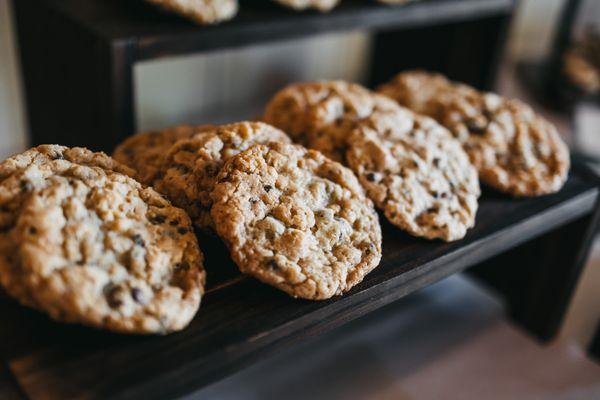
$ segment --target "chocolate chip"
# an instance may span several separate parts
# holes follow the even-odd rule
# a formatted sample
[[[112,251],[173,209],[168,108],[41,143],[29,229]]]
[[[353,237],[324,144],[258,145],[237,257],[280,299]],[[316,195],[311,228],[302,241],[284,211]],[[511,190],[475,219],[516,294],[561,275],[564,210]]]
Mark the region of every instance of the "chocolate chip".
[[[145,302],[145,297],[143,291],[138,288],[132,288],[131,291],[131,295],[135,302],[139,303],[140,304],[144,304]]]
[[[190,267],[188,263],[186,262],[180,262],[175,265],[175,269],[178,270],[182,270],[186,271],[189,270]]]
[[[427,209],[426,212],[429,213],[433,213],[438,211],[438,208],[436,207],[431,207]]]
[[[140,234],[135,234],[132,238],[133,242],[137,245],[143,247],[145,247],[145,242]]]
[[[122,290],[123,289],[111,283],[109,283],[104,287],[103,291],[107,301],[108,305],[112,308],[118,308],[123,304],[121,298],[120,300],[119,295]]]
[[[255,198],[251,198],[250,201],[251,204],[256,204],[258,201],[259,200]]]
[[[179,171],[185,174],[189,173],[190,172],[190,168],[188,166],[181,164],[175,164],[175,168]]]
[[[272,186],[270,185],[266,185],[265,187],[264,185],[264,189],[267,193],[271,192],[269,191],[272,190]]]
[[[188,228],[184,227],[179,227],[177,230],[178,233],[182,235],[187,233],[188,232]]]
[[[437,191],[432,191],[431,193],[433,197],[437,199],[437,197],[438,199],[440,195],[439,194]]]
[[[440,159],[438,158],[434,158],[433,160],[433,164],[436,168],[439,167],[440,163]]]
[[[26,191],[30,191],[33,190],[33,185],[32,183],[28,181],[22,180],[20,183],[21,189]]]
[[[206,174],[210,176],[212,176],[216,175],[219,171],[214,165],[207,165],[204,169]]]
[[[173,220],[168,223],[172,226],[177,226],[179,223],[179,221],[177,220]]]
[[[280,269],[279,265],[278,264],[275,260],[270,260],[267,265],[270,269],[276,270]]]
[[[54,160],[60,160],[64,159],[64,157],[62,153],[58,153],[51,155],[51,158]]]
[[[483,126],[475,121],[471,121],[467,123],[467,127],[470,133],[473,134],[483,134],[486,130],[487,126]]]
[[[158,215],[153,216],[150,218],[150,222],[153,224],[160,224],[165,222],[166,221],[166,217],[163,215],[158,214]]]
[[[29,234],[34,235],[36,235],[38,233],[37,228],[33,227],[30,227],[29,230]]]
[[[371,182],[374,182],[376,178],[376,175],[375,174],[371,172],[366,175],[366,179]]]

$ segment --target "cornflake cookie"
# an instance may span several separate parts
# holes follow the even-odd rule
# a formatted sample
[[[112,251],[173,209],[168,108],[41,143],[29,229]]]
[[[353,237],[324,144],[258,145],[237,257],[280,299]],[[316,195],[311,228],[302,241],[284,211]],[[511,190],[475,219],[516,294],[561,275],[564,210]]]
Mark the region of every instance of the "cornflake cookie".
[[[570,162],[569,151],[554,126],[535,113],[530,107],[519,101],[507,99],[491,93],[482,93],[468,86],[451,82],[440,75],[419,71],[400,73],[392,82],[381,87],[379,91],[418,113],[429,115],[449,129],[462,144],[479,173],[480,181],[498,190],[516,196],[537,196],[556,192],[561,189],[567,179]]]
[[[151,188],[143,188],[139,183],[124,175],[99,168],[93,168],[66,162],[32,165],[7,177],[0,185],[0,208],[19,202],[21,206],[11,226],[2,225],[3,244],[0,248],[0,281],[6,292],[24,304],[42,311],[59,321],[78,323],[125,333],[165,333],[185,328],[196,313],[202,296],[205,278],[202,262],[203,258],[191,228],[191,222],[183,210],[177,209]]]
[[[364,276],[377,266],[381,257],[381,229],[371,201],[366,198],[356,178],[350,170],[316,152],[297,145],[273,143],[255,146],[229,160],[222,169],[212,195],[214,203],[211,212],[217,232],[229,247],[232,257],[242,272],[278,288],[292,296],[315,300],[322,300],[344,293],[363,280]]]
[[[165,158],[160,175],[156,182],[156,188],[169,197],[174,204],[186,210],[198,228],[211,229],[213,224],[210,214],[210,208],[212,204],[210,193],[213,189],[218,174],[225,161],[242,151],[256,144],[261,144],[273,141],[290,142],[289,137],[281,131],[269,125],[259,122],[243,122],[216,127],[187,139],[181,140],[171,147]]]
[[[179,140],[189,138],[193,135],[215,127],[208,125],[204,125],[196,127],[183,125],[159,131],[143,133],[131,136],[128,138],[117,147],[113,154],[114,159],[134,169],[137,172],[135,176],[138,181],[146,185],[152,185],[158,174],[165,155],[172,145]]]
[[[305,10],[310,8],[315,9],[322,12],[326,12],[331,10],[338,4],[340,0],[273,0],[278,3],[296,10]]]
[[[414,236],[451,241],[463,238],[469,228],[474,225],[480,191],[477,172],[459,143],[447,130],[428,117],[416,115],[409,111],[398,107],[396,111],[385,114],[376,114],[362,123],[360,128],[356,129],[350,137],[347,158],[348,163],[358,176],[368,195],[383,212],[389,221]]]
[[[239,5],[237,0],[145,0],[163,9],[183,16],[203,25],[213,24],[232,19],[237,13]]]
[[[361,120],[369,117],[374,113],[397,108],[396,104],[383,96],[378,96],[359,85],[341,81],[326,81],[320,82],[294,84],[285,88],[274,96],[268,104],[263,119],[267,122],[285,131],[296,141],[310,148],[318,150],[335,161],[344,162],[349,134],[360,124]]]

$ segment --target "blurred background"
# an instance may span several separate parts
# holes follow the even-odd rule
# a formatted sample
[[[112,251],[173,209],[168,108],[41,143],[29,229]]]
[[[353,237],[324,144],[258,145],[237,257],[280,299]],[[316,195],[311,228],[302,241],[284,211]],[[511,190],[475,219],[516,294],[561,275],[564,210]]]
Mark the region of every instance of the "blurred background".
[[[505,321],[500,304],[488,293],[482,291],[464,277],[454,277],[382,311],[357,327],[352,339],[335,334],[312,346],[314,356],[297,363],[298,353],[286,354],[209,388],[204,394],[208,398],[306,398],[317,393],[345,394],[344,398],[410,399],[417,398],[522,398],[585,399],[600,398],[600,368],[586,355],[600,320],[600,247],[598,242],[586,267],[562,332],[550,346],[543,347]],[[182,57],[173,57],[137,63],[134,71],[136,122],[138,132],[179,124],[229,121],[256,116],[270,96],[286,82],[319,79],[339,79],[367,83],[370,75],[368,60],[373,50],[371,33],[358,31],[324,35]],[[557,125],[575,152],[594,165],[600,144],[600,115],[596,101],[583,94],[575,102],[572,89],[558,101],[550,101],[545,90],[556,83],[543,80],[540,64],[552,58],[556,49],[556,34],[564,22],[566,1],[562,0],[521,0],[509,30],[509,37],[494,86],[497,92],[528,101]],[[26,118],[23,84],[11,6],[8,0],[0,0],[0,157],[4,158],[27,147],[29,130]],[[575,39],[584,36],[585,26],[600,25],[600,0],[581,1],[574,27]],[[447,392],[456,388],[457,383],[464,391],[465,397],[446,397]],[[354,367],[336,371],[337,363],[333,359]],[[266,386],[268,376],[280,383]],[[298,379],[311,379],[311,386],[303,385]]]

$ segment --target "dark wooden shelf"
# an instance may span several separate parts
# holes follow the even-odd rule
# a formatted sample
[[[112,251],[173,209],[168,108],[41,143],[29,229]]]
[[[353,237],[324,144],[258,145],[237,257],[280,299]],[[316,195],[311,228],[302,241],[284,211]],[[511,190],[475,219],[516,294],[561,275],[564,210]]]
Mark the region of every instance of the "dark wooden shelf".
[[[240,276],[214,239],[202,239],[203,248],[210,249],[207,259],[209,289],[198,315],[186,331],[166,337],[135,337],[115,335],[82,327],[57,324],[38,313],[21,307],[6,298],[0,298],[0,351],[24,392],[31,398],[168,398],[191,393],[285,347],[316,337],[450,275],[488,260],[502,259],[500,274],[510,278],[510,289],[505,292],[510,307],[519,305],[511,314],[537,335],[548,338],[556,332],[587,253],[596,217],[598,197],[598,181],[594,174],[576,166],[562,191],[554,195],[530,199],[513,199],[487,191],[482,198],[476,226],[465,239],[454,243],[430,242],[410,237],[384,223],[384,253],[381,265],[357,287],[345,296],[322,302],[298,301],[252,279]],[[511,254],[509,249],[525,249],[528,258],[516,256],[509,260],[498,258]],[[549,244],[548,235],[559,239],[559,245]]]
[[[402,6],[390,6],[379,4],[372,0],[345,0],[331,13],[306,12],[298,13],[279,6],[267,0],[254,0],[242,1],[240,12],[234,20],[215,26],[199,26],[180,17],[162,12],[139,0],[41,0],[85,29],[118,44],[134,46],[134,59],[141,60],[171,55],[219,49],[336,31],[402,28],[409,28],[461,21],[488,16],[510,14],[515,6],[515,0],[423,0]]]

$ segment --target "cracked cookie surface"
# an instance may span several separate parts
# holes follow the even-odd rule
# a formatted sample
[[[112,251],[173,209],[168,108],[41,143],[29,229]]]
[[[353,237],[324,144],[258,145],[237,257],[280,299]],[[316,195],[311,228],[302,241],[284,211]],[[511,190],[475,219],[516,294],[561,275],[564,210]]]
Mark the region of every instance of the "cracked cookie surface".
[[[231,19],[237,14],[239,6],[238,0],[145,0],[163,9],[183,16],[203,25],[214,24]]]
[[[203,125],[197,127],[184,125],[157,131],[144,133],[131,136],[124,141],[117,147],[113,153],[113,158],[118,161],[130,167],[136,171],[135,178],[140,182],[146,185],[152,185],[157,177],[163,160],[165,155],[173,144],[179,140],[188,138],[205,130],[213,128],[211,125]]]
[[[377,266],[381,257],[381,229],[371,201],[365,197],[362,188],[350,170],[316,152],[297,145],[273,143],[252,147],[229,160],[222,169],[212,195],[213,200],[212,215],[218,235],[226,242],[233,258],[241,271],[296,297],[320,300],[344,293],[363,280],[364,276]]]
[[[345,156],[349,134],[359,125],[362,120],[377,112],[381,112],[398,107],[390,99],[373,93],[359,85],[341,81],[324,81],[317,82],[293,84],[278,92],[270,101],[267,106],[263,117],[265,121],[285,131],[296,141],[310,148],[320,151],[328,157],[336,161],[345,162]]]
[[[76,147],[71,148],[64,146],[48,144],[44,144],[29,149],[22,153],[14,155],[0,163],[0,181],[5,179],[15,172],[19,172],[31,166],[35,165],[54,164],[58,166],[62,164],[68,165],[72,163],[85,166],[96,167],[121,173],[129,176],[133,176],[135,171],[102,152],[94,152],[86,148]]]
[[[176,208],[151,188],[144,188],[136,181],[120,173],[76,164],[62,158],[45,162],[30,163],[14,171],[0,183],[0,282],[7,293],[25,305],[41,310],[56,320],[77,323],[128,333],[165,333],[184,328],[196,313],[202,296],[205,277],[199,248],[188,217],[182,210]]]
[[[383,114],[379,113],[362,122],[361,127],[355,130],[350,137],[347,158],[348,164],[358,176],[368,195],[383,212],[389,221],[414,236],[451,241],[463,238],[469,228],[474,225],[480,191],[477,173],[459,142],[452,137],[451,133],[430,118],[417,115],[399,106],[396,111]]]
[[[337,6],[340,0],[273,0],[282,5],[298,10],[315,9],[322,12],[326,12],[332,10],[336,6]]]
[[[217,175],[225,162],[233,156],[246,149],[256,144],[261,144],[273,141],[284,142],[290,142],[289,137],[280,130],[261,122],[243,122],[219,126],[201,133],[191,138],[178,141],[169,151],[165,158],[159,177],[156,181],[156,188],[169,197],[174,204],[186,210],[190,215],[196,226],[205,229],[212,229],[213,223],[210,214],[210,208],[212,204],[210,193],[214,187]]]
[[[527,105],[517,100],[507,99],[492,93],[484,93],[465,85],[451,82],[441,75],[418,71],[412,71],[400,74],[388,84],[382,86],[379,91],[416,112],[431,116],[450,130],[461,143],[478,171],[482,182],[500,191],[516,196],[537,196],[556,192],[561,189],[567,179],[570,162],[568,149],[553,125],[538,115]]]

